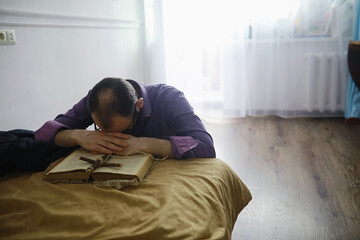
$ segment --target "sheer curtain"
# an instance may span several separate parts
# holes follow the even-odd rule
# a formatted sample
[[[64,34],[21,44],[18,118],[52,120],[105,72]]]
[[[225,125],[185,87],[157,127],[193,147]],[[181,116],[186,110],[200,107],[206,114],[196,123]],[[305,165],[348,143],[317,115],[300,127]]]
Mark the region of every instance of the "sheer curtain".
[[[346,52],[348,42],[351,38],[354,21],[355,6],[359,0],[342,0],[338,1],[326,0],[252,0],[247,1],[223,0],[144,0],[146,29],[147,59],[150,65],[147,73],[152,82],[164,82],[175,86],[183,91],[198,113],[204,116],[217,117],[232,117],[275,115],[285,117],[308,116],[344,116],[347,78]]]

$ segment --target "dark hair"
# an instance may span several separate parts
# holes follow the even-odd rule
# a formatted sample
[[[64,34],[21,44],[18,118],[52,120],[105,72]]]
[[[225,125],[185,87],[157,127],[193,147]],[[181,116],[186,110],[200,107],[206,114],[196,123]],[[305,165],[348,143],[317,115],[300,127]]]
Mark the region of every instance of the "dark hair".
[[[125,117],[133,115],[135,109],[134,107],[136,103],[137,99],[136,92],[130,83],[123,79],[119,78],[105,78],[94,86],[90,93],[89,98],[89,109],[91,113],[95,113],[104,128],[110,128],[112,125],[112,116],[117,115],[125,116]]]

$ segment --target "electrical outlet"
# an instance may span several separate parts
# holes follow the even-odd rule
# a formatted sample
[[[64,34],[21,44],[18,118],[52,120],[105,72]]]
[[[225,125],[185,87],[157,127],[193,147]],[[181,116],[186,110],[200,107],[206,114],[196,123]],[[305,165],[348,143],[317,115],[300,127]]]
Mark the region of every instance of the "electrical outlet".
[[[9,45],[16,44],[15,30],[0,30],[0,45]]]
[[[7,35],[7,43],[10,44],[16,44],[15,30],[8,30],[6,31]]]
[[[7,36],[6,31],[0,31],[0,44],[7,44]]]

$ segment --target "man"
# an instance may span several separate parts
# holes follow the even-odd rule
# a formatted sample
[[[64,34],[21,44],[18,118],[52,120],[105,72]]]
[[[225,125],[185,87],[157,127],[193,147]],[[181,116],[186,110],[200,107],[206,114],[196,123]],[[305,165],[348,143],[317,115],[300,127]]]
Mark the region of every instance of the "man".
[[[131,80],[126,80],[118,78],[105,78],[95,85],[93,89],[71,109],[67,113],[57,116],[55,120],[46,122],[40,129],[35,132],[35,139],[52,142],[61,147],[80,146],[92,152],[119,155],[133,154],[139,151],[153,154],[159,156],[166,156],[177,159],[192,158],[215,158],[215,152],[212,138],[206,130],[198,116],[194,114],[193,109],[185,98],[183,93],[173,87],[164,84],[150,85],[144,85]],[[100,131],[85,130],[91,123]]]

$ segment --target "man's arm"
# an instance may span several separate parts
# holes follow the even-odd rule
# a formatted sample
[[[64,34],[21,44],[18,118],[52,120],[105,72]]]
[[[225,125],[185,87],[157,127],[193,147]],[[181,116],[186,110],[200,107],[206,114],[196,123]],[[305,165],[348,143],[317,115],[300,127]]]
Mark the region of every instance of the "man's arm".
[[[174,88],[168,86],[163,89],[156,87],[156,93],[157,99],[153,102],[161,103],[161,105],[153,105],[154,115],[156,111],[156,116],[152,116],[153,118],[166,121],[162,127],[166,128],[168,127],[174,132],[174,136],[162,136],[162,138],[140,137],[135,137],[131,136],[125,141],[129,144],[118,154],[123,155],[136,153],[138,151],[147,152],[159,156],[166,156],[177,159],[192,158],[212,158],[216,156],[211,135],[207,132],[199,117],[195,115],[193,109],[185,98],[183,93]]]
[[[172,144],[173,148],[173,156],[178,159],[191,158],[214,158],[216,155],[211,135],[206,130],[199,117],[194,113],[193,109],[181,91],[176,90],[174,94],[172,94],[172,100],[168,102],[167,109],[168,124],[175,132],[176,136],[170,136],[168,137]]]
[[[135,137],[131,135],[127,135],[128,139],[124,140],[128,145],[125,147],[119,152],[115,152],[115,154],[121,155],[134,154],[138,152],[144,152],[163,157],[166,156],[170,158],[173,158],[173,147],[171,141],[163,139],[152,138],[144,137]]]
[[[113,152],[119,155],[133,154],[139,151],[153,154],[159,156],[166,156],[177,159],[192,158],[212,158],[216,156],[211,135],[207,132],[199,117],[195,115],[193,109],[185,98],[183,93],[174,88],[170,88],[166,98],[162,97],[159,101],[162,103],[161,111],[157,111],[157,118],[164,118],[167,125],[162,127],[170,127],[175,134],[172,136],[165,136],[161,139],[148,137],[136,137],[129,135],[127,140],[123,140],[129,144],[119,152]]]

